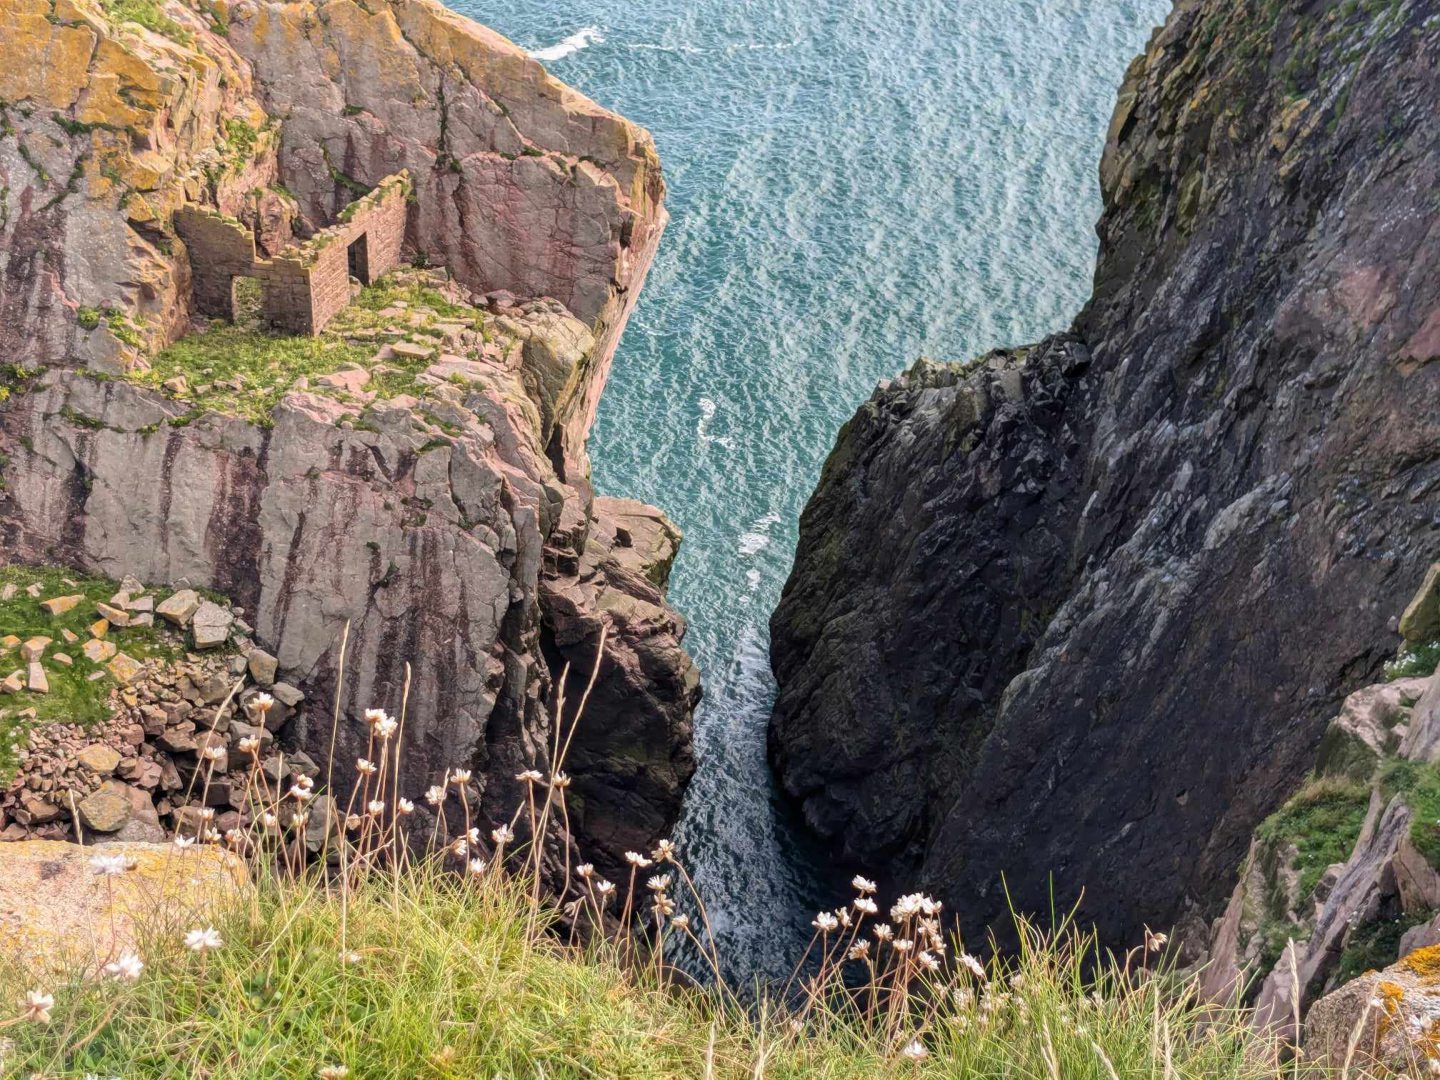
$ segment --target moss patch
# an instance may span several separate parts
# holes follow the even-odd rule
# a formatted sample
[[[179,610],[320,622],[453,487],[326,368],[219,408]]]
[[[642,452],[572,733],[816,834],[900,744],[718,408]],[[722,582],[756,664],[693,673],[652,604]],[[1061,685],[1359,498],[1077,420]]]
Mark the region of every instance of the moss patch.
[[[1341,777],[1312,777],[1282,808],[1263,822],[1257,830],[1256,837],[1262,847],[1275,851],[1287,844],[1293,844],[1297,852],[1294,865],[1299,876],[1298,891],[1302,899],[1312,893],[1326,867],[1349,857],[1363,825],[1369,801],[1369,786]]]
[[[236,415],[262,425],[269,425],[274,407],[302,375],[312,380],[353,364],[373,368],[372,359],[385,342],[383,331],[394,324],[417,337],[439,320],[460,321],[483,331],[488,315],[476,308],[450,300],[437,288],[405,282],[392,276],[364,288],[354,302],[335,317],[318,337],[276,334],[255,327],[216,321],[207,330],[182,338],[152,357],[150,370],[126,375],[132,381],[155,388],[180,375],[189,384],[184,398],[195,403],[197,412],[214,411]],[[395,356],[382,362],[386,370],[365,387],[383,398],[417,390],[416,376],[434,361]],[[422,314],[420,327],[380,314],[398,302]],[[324,393],[344,400],[345,394],[327,389]]]

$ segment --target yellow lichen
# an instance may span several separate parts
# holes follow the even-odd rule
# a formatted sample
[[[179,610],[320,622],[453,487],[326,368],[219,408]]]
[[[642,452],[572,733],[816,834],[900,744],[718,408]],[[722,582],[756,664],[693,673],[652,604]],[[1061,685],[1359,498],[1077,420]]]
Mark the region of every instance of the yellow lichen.
[[[1434,945],[1418,949],[1408,954],[1401,962],[1402,967],[1428,981],[1432,982],[1440,978],[1440,945]]]

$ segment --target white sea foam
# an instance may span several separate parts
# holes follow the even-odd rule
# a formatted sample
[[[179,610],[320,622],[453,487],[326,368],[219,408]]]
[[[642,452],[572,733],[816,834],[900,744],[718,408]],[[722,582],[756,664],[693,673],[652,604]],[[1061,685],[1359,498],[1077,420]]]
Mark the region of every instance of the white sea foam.
[[[605,38],[597,26],[586,26],[552,46],[528,52],[531,58],[545,62],[557,61],[573,54],[593,44],[603,42]]]
[[[740,536],[738,543],[739,554],[747,557],[756,554],[770,544],[769,529],[780,520],[779,515],[772,511],[753,522],[749,529]],[[758,583],[758,572],[751,572],[756,574],[756,578],[752,585]]]
[[[708,430],[709,426],[717,411],[717,404],[710,398],[701,398],[698,403],[701,413],[701,417],[696,427],[696,434],[701,443],[714,443],[730,450],[734,449],[733,440],[726,436],[711,435]]]

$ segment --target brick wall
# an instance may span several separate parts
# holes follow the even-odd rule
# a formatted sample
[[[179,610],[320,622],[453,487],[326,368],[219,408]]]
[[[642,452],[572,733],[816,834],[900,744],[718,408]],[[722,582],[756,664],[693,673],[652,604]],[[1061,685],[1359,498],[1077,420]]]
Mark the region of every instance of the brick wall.
[[[315,335],[348,304],[350,296],[350,251],[358,243],[356,272],[364,283],[373,282],[400,264],[411,184],[404,171],[383,180],[375,189],[345,208],[338,222],[270,260],[257,257],[253,235],[239,222],[210,210],[186,206],[175,213],[175,227],[189,249],[195,309],[203,314],[234,319],[232,288],[236,276],[253,276],[261,282],[265,319],[277,328],[294,334]]]

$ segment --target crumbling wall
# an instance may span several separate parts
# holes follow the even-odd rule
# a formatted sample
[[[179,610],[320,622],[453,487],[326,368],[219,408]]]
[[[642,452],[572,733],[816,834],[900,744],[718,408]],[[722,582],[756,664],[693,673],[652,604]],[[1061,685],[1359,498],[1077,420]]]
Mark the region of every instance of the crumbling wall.
[[[400,265],[410,189],[409,175],[402,170],[344,209],[338,222],[270,260],[257,257],[254,235],[241,223],[207,208],[185,207],[176,212],[174,224],[189,249],[195,310],[207,315],[233,319],[233,280],[238,276],[256,277],[261,285],[265,319],[272,325],[293,334],[315,335],[348,304],[352,246],[356,248],[356,276],[368,284]]]

